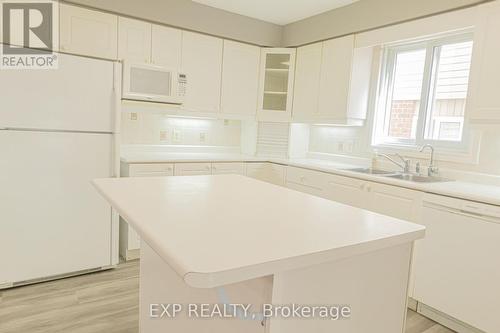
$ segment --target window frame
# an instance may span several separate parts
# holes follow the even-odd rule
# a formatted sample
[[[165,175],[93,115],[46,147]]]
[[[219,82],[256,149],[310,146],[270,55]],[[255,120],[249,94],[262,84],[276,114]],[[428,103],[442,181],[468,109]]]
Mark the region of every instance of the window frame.
[[[449,150],[462,151],[466,149],[470,138],[470,132],[468,128],[467,102],[470,89],[470,73],[469,75],[468,90],[465,102],[464,120],[462,126],[462,136],[461,141],[426,139],[426,125],[431,115],[430,108],[432,104],[431,96],[435,91],[432,85],[436,83],[436,72],[439,66],[435,66],[434,60],[439,58],[441,46],[451,44],[470,41],[474,43],[472,30],[458,34],[446,35],[429,39],[409,42],[388,44],[383,46],[375,106],[372,133],[372,147],[384,147],[396,149],[413,149],[428,144]],[[425,50],[426,54],[425,58],[422,88],[419,105],[415,139],[396,138],[387,136],[389,123],[388,119],[390,115],[388,103],[392,101],[397,54],[404,51]]]

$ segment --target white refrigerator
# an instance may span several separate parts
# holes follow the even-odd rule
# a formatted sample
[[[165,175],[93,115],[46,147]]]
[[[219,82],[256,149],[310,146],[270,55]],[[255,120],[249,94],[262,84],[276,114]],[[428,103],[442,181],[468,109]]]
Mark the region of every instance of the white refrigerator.
[[[116,217],[111,208],[95,191],[89,181],[95,178],[116,176],[118,154],[116,147],[118,122],[119,64],[108,61],[61,54],[57,54],[60,68],[53,70],[0,70],[0,289],[92,270],[108,268],[118,262],[117,248],[118,240]]]

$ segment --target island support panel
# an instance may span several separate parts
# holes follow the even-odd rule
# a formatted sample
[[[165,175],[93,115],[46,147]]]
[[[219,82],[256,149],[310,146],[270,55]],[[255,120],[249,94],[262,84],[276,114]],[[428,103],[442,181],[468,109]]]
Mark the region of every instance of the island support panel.
[[[403,333],[404,331],[411,252],[413,244],[409,243],[336,261],[285,272],[278,272],[273,275],[208,289],[194,288],[186,284],[182,278],[146,243],[142,241],[141,250],[140,294],[140,333],[236,333],[301,333],[305,332],[324,333],[338,332],[347,333]],[[295,304],[302,305],[349,306],[351,310],[350,318],[337,320],[324,319],[284,318],[274,318],[263,321],[259,314],[253,318],[244,318],[238,314],[236,318],[215,318],[197,319],[188,316],[187,310],[188,304],[230,304],[252,304],[252,312],[260,312],[263,304],[286,305]],[[181,304],[183,308],[175,318],[154,318],[150,316],[151,304]]]

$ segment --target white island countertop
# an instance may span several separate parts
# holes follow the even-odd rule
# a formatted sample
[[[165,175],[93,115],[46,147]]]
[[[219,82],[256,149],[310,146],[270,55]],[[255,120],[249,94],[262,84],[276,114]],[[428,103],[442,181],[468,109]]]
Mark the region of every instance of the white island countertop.
[[[93,180],[95,187],[134,228],[145,242],[192,287],[211,288],[267,275],[358,255],[414,241],[424,236],[425,228],[419,225],[381,215],[238,175],[158,177],[150,178],[114,178]]]

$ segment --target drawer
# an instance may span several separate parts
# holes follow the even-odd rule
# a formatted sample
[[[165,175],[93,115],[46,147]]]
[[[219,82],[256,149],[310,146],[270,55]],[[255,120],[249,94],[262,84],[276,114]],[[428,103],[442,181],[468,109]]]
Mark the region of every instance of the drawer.
[[[129,165],[129,177],[137,177],[168,176],[172,176],[174,173],[174,165],[170,163],[153,163],[149,164],[133,164]]]
[[[322,190],[325,186],[326,181],[327,183],[327,175],[321,172],[304,169],[300,168],[292,167],[287,167],[287,173],[286,177],[287,183],[289,182],[312,188]]]
[[[245,175],[245,164],[241,162],[220,162],[218,163],[212,163],[212,174],[236,174]]]
[[[211,170],[211,163],[176,163],[175,166],[174,171],[174,176],[191,175],[210,175],[212,171]]]

